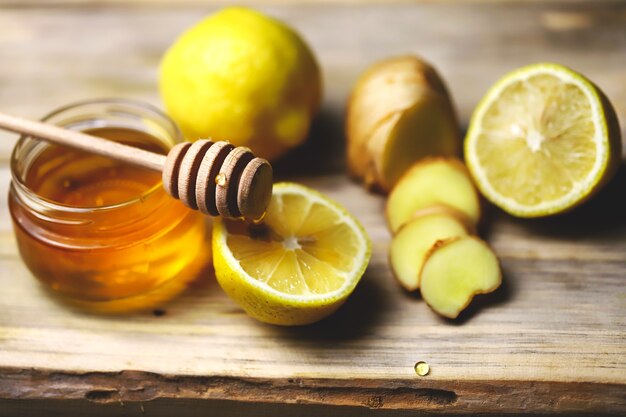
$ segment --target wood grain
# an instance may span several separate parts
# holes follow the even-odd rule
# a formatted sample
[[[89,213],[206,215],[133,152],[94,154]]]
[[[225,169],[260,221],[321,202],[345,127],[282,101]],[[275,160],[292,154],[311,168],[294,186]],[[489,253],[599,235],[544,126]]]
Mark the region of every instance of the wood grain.
[[[626,228],[625,169],[597,198],[569,215],[547,220],[516,220],[490,208],[482,231],[503,261],[504,285],[495,295],[480,298],[456,323],[440,319],[417,297],[406,295],[392,279],[386,259],[389,237],[382,216],[384,200],[348,180],[343,173],[343,108],[352,82],[369,63],[384,56],[415,52],[434,63],[448,82],[464,122],[487,87],[507,70],[531,62],[546,60],[564,63],[585,73],[605,90],[623,122],[626,118],[626,4],[600,1],[586,4],[574,2],[457,5],[439,4],[350,6],[323,4],[264,6],[262,10],[286,20],[300,30],[318,54],[325,78],[325,101],[308,143],[274,166],[277,177],[303,182],[329,194],[358,216],[375,244],[372,262],[358,288],[344,307],[329,319],[306,328],[286,329],[255,323],[224,295],[209,273],[184,295],[160,311],[125,317],[99,317],[70,310],[47,295],[21,263],[13,239],[6,202],[9,174],[6,162],[16,137],[0,133],[0,294],[0,415],[57,410],[78,415],[93,414],[203,415],[209,410],[225,410],[224,415],[247,415],[263,409],[270,415],[405,415],[406,411],[444,413],[626,414]],[[156,85],[158,59],[176,35],[215,8],[201,3],[161,2],[159,7],[130,6],[106,2],[83,8],[76,2],[29,2],[24,8],[10,2],[0,10],[0,109],[33,118],[73,100],[103,96],[134,97],[158,104]],[[419,359],[430,363],[431,374],[418,378],[412,367]]]

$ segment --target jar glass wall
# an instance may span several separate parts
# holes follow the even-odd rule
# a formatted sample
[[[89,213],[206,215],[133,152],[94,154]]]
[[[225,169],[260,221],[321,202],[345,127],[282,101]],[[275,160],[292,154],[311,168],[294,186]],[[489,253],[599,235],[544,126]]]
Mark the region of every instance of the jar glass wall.
[[[177,295],[195,278],[210,258],[210,249],[206,234],[206,217],[199,212],[188,209],[179,201],[168,196],[161,185],[159,173],[121,163],[102,157],[48,143],[28,137],[22,137],[15,146],[11,161],[12,182],[9,194],[9,205],[19,250],[26,265],[41,282],[68,301],[91,310],[106,312],[119,312],[153,307]],[[181,139],[179,131],[169,118],[149,105],[127,100],[99,100],[79,103],[65,107],[50,114],[43,120],[70,129],[83,131],[164,154]]]

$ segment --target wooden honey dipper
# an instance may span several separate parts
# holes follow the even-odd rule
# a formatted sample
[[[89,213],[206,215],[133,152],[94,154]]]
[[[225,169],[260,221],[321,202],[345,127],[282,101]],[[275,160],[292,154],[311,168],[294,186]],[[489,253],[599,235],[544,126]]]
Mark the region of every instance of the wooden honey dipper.
[[[257,157],[246,147],[236,147],[224,141],[199,140],[195,142],[185,142],[177,144],[165,155],[155,153],[98,137],[48,124],[25,119],[0,113],[0,128],[117,160],[156,171],[162,172],[163,185],[168,194],[181,201],[187,206],[208,215],[257,220],[262,217],[269,203],[272,192],[272,168],[268,161]]]

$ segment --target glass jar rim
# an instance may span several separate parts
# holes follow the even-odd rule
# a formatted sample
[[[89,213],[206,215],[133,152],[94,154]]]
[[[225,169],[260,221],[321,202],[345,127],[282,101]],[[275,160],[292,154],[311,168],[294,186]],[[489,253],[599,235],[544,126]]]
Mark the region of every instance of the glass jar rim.
[[[146,200],[162,187],[161,180],[136,197],[118,203],[89,207],[78,207],[57,202],[39,195],[27,186],[19,175],[16,175],[18,159],[17,154],[21,144],[28,140],[42,141],[31,136],[22,135],[15,144],[11,153],[10,168],[13,187],[19,196],[23,196],[47,210],[78,213],[89,213],[123,208]],[[166,126],[167,130],[171,132],[171,136],[175,143],[182,139],[181,131],[173,120],[157,107],[153,105],[139,100],[122,98],[98,98],[77,101],[63,106],[45,115],[40,119],[43,123],[65,112],[89,105],[121,105],[126,106],[150,113],[153,117]]]

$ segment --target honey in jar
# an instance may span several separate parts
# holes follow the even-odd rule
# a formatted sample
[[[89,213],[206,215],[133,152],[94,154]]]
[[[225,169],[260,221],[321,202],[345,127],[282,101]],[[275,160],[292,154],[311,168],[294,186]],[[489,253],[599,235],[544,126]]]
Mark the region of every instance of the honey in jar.
[[[180,202],[167,195],[160,182],[160,173],[84,152],[24,137],[16,145],[12,160],[12,182],[9,198],[9,204],[20,254],[31,272],[50,289],[72,303],[93,310],[105,312],[119,312],[153,307],[170,299],[182,291],[199,273],[209,260],[210,252],[206,234],[206,216],[187,208]],[[180,139],[177,129],[167,117],[149,106],[129,101],[109,100],[81,103],[52,114],[46,121],[143,149],[164,154]]]

